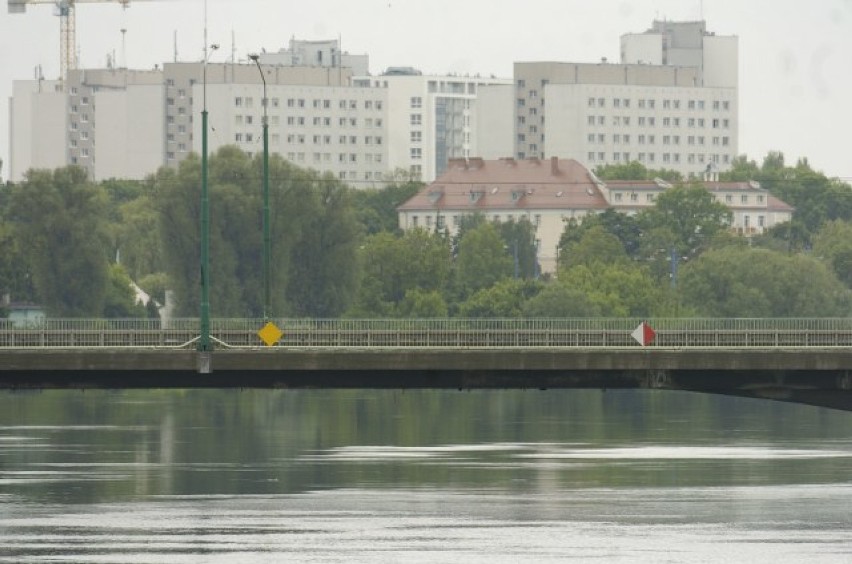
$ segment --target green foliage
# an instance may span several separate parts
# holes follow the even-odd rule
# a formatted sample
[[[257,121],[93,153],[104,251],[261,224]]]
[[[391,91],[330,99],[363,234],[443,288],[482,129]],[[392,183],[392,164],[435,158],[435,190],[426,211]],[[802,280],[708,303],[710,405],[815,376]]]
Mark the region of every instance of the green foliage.
[[[685,304],[693,308],[699,315],[715,317],[832,317],[849,315],[850,293],[829,269],[817,259],[802,255],[787,255],[765,249],[727,247],[708,251],[681,269],[680,283]]]
[[[23,257],[31,274],[37,300],[45,306],[50,315],[60,317],[99,316],[103,310],[108,277],[107,248],[104,217],[105,197],[101,188],[89,182],[83,169],[72,166],[53,171],[35,170],[29,172],[25,181],[13,187],[10,197],[10,217],[17,240],[27,242]]]
[[[109,266],[109,279],[106,291],[103,318],[124,318],[147,317],[147,313],[145,307],[136,301],[135,293],[131,286],[131,280],[124,268],[117,263]]]
[[[165,305],[165,294],[166,290],[170,289],[169,279],[167,274],[163,272],[156,272],[144,276],[137,281],[137,285],[141,288],[152,298],[162,305]]]
[[[517,221],[510,221],[497,224],[498,232],[502,239],[504,247],[508,250],[513,262],[513,276],[516,272],[518,278],[532,279],[536,277],[539,271],[539,267],[537,259],[536,236],[536,230],[528,218],[524,217]]]
[[[479,290],[459,305],[459,313],[460,317],[481,318],[514,318],[523,316],[525,303],[541,291],[542,283],[530,280],[504,279],[491,286]]]
[[[331,176],[327,175],[321,178],[311,177],[306,184],[310,188],[302,191],[303,205],[300,234],[293,247],[286,291],[292,313],[299,316],[328,318],[340,316],[349,306],[355,297],[358,271],[356,251],[359,245],[360,229],[355,212],[350,203],[350,191]]]
[[[827,178],[823,173],[812,170],[806,158],[799,160],[795,166],[786,166],[783,153],[771,152],[766,155],[761,166],[743,156],[734,160],[731,171],[720,174],[721,180],[756,180],[773,194],[795,208],[793,219],[790,225],[780,225],[770,230],[769,237],[779,239],[788,250],[795,251],[810,247],[813,237],[825,222],[835,220],[852,221],[852,187],[847,183]]]
[[[712,194],[700,185],[671,187],[658,196],[653,207],[640,213],[639,221],[645,231],[661,228],[668,229],[674,237],[673,243],[682,257],[692,257],[702,250],[718,233],[726,229],[730,223],[732,214],[728,208],[715,200]]]
[[[651,180],[658,178],[671,182],[677,182],[682,180],[682,176],[678,171],[666,169],[648,169],[638,161],[634,161],[624,164],[614,164],[600,165],[594,169],[595,175],[602,180]]]
[[[350,305],[357,285],[356,255],[360,232],[346,187],[335,179],[295,167],[276,155],[271,155],[269,162],[269,189],[271,260],[270,268],[271,314],[278,315],[338,316]],[[258,154],[253,160],[235,147],[222,147],[209,160],[210,226],[210,298],[212,315],[224,317],[260,316],[263,309],[262,155]],[[195,315],[198,307],[200,278],[200,161],[192,156],[182,162],[177,171],[161,169],[154,181],[165,269],[174,286],[179,315]]]
[[[599,224],[584,230],[580,239],[576,241],[570,241],[560,251],[558,265],[560,271],[566,270],[579,265],[593,267],[599,264],[623,264],[629,261],[628,257],[619,239],[607,231]],[[562,239],[569,240],[566,236]]]
[[[460,300],[464,300],[479,290],[493,286],[499,280],[511,277],[513,272],[513,262],[494,224],[485,222],[466,232],[459,242],[458,252],[455,263],[455,277],[456,293]]]
[[[567,284],[556,281],[548,284],[535,296],[528,300],[523,307],[523,316],[533,318],[574,318],[601,317],[601,307],[593,302],[585,292],[577,288],[571,287]]]
[[[399,236],[386,232],[381,232],[367,238],[359,251],[362,278],[356,301],[348,316],[396,316],[398,307],[410,290],[418,289],[426,292],[442,290],[449,280],[450,266],[449,245],[443,237],[421,229],[412,229]]]
[[[353,206],[358,220],[365,230],[366,234],[370,235],[384,231],[394,233],[399,232],[399,220],[396,208],[416,194],[423,186],[421,182],[407,181],[405,182],[393,182],[380,189],[362,189],[354,191],[352,197]]]
[[[840,280],[848,287],[852,287],[852,223],[840,220],[834,220],[824,224],[814,237],[813,255],[827,262]]]
[[[560,273],[559,282],[584,294],[594,310],[604,317],[648,317],[653,315],[664,298],[664,291],[649,273],[648,269],[631,263],[611,264],[594,263],[591,267],[586,265],[578,265]]]
[[[400,317],[411,318],[442,318],[448,316],[448,307],[443,297],[439,291],[435,290],[424,290],[420,288],[413,288],[406,291],[405,296],[399,305],[397,312]]]

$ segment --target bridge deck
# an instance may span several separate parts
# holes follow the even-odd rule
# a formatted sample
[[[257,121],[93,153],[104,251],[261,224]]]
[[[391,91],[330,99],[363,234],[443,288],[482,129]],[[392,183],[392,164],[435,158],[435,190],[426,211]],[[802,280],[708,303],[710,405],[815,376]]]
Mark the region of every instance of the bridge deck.
[[[194,351],[198,325],[189,324],[166,329],[149,326],[99,326],[74,324],[28,328],[0,327],[0,388],[146,388],[169,387],[502,388],[663,388],[772,398],[852,410],[852,323],[846,320],[654,320],[658,333],[651,347],[642,347],[629,336],[638,321],[624,320],[541,321],[495,320],[438,320],[411,322],[394,320],[306,322],[282,323],[285,335],[274,347],[262,346],[256,332],[261,322],[243,320],[214,323],[212,335],[217,349],[208,356]]]

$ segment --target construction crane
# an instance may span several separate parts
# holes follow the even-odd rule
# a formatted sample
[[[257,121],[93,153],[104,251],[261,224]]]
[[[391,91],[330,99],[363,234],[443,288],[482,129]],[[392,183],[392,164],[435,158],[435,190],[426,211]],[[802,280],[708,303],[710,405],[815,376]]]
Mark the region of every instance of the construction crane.
[[[8,13],[24,13],[28,4],[50,4],[55,6],[55,13],[60,19],[60,78],[64,83],[70,70],[77,68],[75,8],[78,3],[101,3],[108,2],[121,4],[126,10],[131,0],[8,0]]]

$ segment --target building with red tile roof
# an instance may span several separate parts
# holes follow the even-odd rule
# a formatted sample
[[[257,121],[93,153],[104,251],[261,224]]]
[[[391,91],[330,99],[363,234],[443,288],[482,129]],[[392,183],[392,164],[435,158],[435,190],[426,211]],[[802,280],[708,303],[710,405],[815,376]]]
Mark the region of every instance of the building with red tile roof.
[[[456,232],[463,216],[480,213],[492,221],[515,221],[526,218],[535,226],[542,272],[555,272],[558,244],[566,221],[573,218],[579,220],[590,214],[596,214],[611,208],[627,214],[634,214],[653,205],[656,197],[673,185],[659,179],[651,181],[602,181],[576,160],[553,158],[548,160],[503,158],[498,160],[470,159],[451,159],[447,171],[397,208],[400,228],[448,229],[451,234]],[[733,211],[732,229],[741,234],[750,235],[761,233],[774,225],[790,220],[793,208],[770,194],[755,182],[725,182],[709,181],[702,184],[721,202]]]

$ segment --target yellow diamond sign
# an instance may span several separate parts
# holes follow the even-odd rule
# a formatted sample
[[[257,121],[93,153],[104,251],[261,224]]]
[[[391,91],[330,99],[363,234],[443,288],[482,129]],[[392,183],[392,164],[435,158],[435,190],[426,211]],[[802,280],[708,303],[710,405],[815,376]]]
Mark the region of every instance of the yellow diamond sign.
[[[257,333],[260,338],[267,346],[271,346],[278,342],[278,340],[283,336],[283,332],[272,322],[269,322]]]

